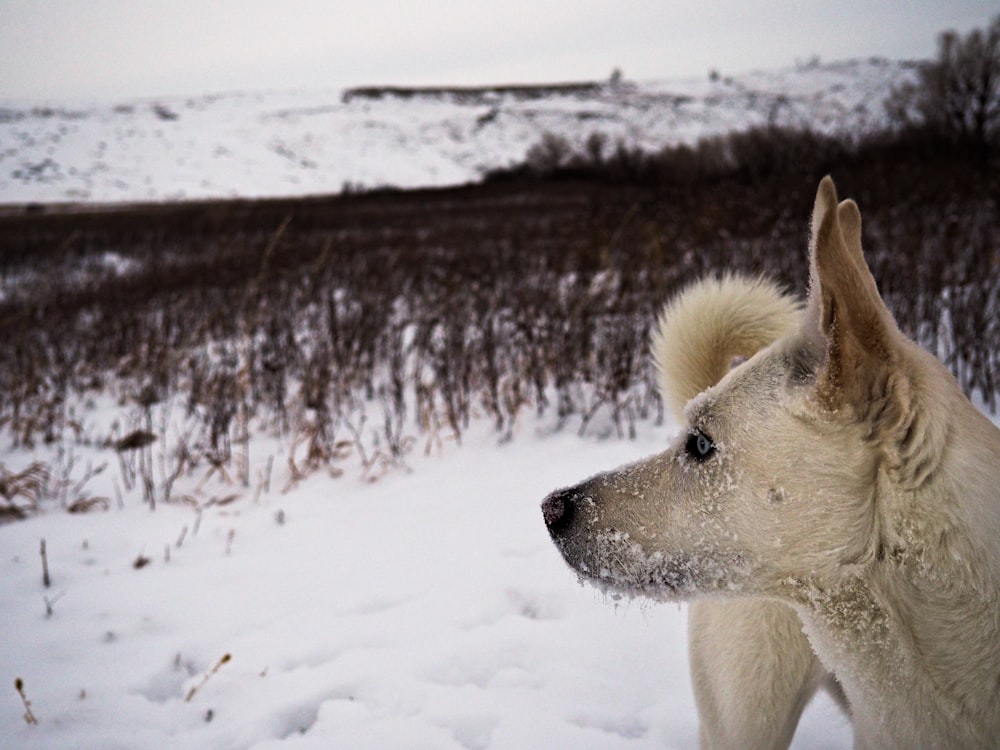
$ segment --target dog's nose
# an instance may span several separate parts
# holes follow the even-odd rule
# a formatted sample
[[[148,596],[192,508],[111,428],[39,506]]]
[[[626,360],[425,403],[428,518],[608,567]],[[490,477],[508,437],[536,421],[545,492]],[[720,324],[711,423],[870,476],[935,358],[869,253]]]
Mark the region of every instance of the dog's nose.
[[[547,527],[552,534],[558,533],[566,528],[572,520],[575,510],[575,491],[571,489],[563,489],[552,493],[543,501],[542,506],[543,517]]]

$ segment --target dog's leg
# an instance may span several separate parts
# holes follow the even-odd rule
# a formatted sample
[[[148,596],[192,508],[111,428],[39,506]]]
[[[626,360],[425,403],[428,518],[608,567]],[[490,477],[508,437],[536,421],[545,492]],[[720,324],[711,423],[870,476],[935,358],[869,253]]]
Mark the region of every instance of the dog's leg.
[[[787,748],[792,740],[801,713],[827,675],[806,639],[799,618],[790,607],[772,600],[702,600],[691,603],[689,613],[690,662],[695,698],[700,717],[700,743],[703,750],[764,749]]]

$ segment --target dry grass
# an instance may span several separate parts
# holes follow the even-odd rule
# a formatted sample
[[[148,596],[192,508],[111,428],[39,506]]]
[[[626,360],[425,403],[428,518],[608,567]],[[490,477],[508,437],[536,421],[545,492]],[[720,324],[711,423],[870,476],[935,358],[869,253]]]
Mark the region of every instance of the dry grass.
[[[0,518],[21,518],[37,509],[50,478],[50,471],[46,464],[36,461],[17,473],[0,464]]]
[[[633,433],[637,421],[663,415],[646,350],[649,330],[662,303],[677,287],[702,274],[727,269],[770,274],[797,290],[807,276],[805,238],[814,187],[822,173],[832,172],[842,193],[858,200],[865,217],[864,242],[876,279],[904,330],[941,355],[968,392],[978,391],[995,407],[1000,347],[1000,248],[997,170],[966,162],[959,155],[914,153],[899,143],[837,144],[810,136],[768,131],[710,143],[691,151],[657,155],[591,152],[592,173],[513,171],[503,181],[451,190],[364,194],[322,199],[153,206],[92,213],[30,214],[0,217],[0,363],[0,425],[14,447],[77,438],[79,431],[70,406],[90,391],[112,391],[140,417],[114,444],[123,481],[142,488],[146,502],[170,501],[173,478],[197,470],[248,487],[252,474],[245,447],[254,429],[288,436],[290,483],[323,466],[336,476],[347,457],[360,460],[369,479],[401,465],[418,446],[427,452],[461,439],[473,418],[486,417],[507,440],[525,415],[554,412],[560,422],[584,432],[599,424],[622,437]],[[0,513],[30,513],[45,485],[44,466],[22,474],[0,474]],[[185,433],[171,443],[152,415],[168,401],[185,410]],[[104,507],[105,498],[78,507]]]

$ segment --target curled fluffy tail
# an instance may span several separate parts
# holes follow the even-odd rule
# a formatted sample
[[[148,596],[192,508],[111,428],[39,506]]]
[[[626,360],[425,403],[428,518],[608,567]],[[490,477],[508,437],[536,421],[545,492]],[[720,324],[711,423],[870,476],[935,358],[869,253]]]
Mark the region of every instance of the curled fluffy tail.
[[[661,396],[676,419],[683,422],[683,408],[691,398],[717,383],[729,370],[735,358],[748,358],[798,326],[801,304],[794,298],[783,293],[776,283],[764,278],[750,278],[726,273],[721,279],[705,278],[688,287],[664,306],[651,342],[652,354],[658,371]]]

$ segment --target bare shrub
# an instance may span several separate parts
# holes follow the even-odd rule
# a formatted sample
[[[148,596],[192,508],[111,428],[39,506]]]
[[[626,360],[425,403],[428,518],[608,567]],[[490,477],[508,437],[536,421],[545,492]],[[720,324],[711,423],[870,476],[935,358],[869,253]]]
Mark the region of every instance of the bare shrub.
[[[526,161],[532,170],[539,174],[550,174],[568,163],[572,154],[572,149],[567,139],[557,134],[550,132],[545,132],[539,142],[529,148],[526,155]]]
[[[21,518],[36,510],[43,496],[44,490],[50,479],[51,474],[48,466],[42,462],[35,461],[21,471],[13,472],[0,463],[0,517]]]
[[[899,126],[924,128],[931,135],[971,149],[982,159],[1000,142],[1000,14],[984,29],[974,29],[964,36],[954,31],[945,31],[938,36],[937,58],[920,65],[916,81],[896,87],[886,102],[887,111]]]
[[[348,461],[359,462],[366,479],[403,466],[418,445],[429,453],[461,440],[475,418],[488,418],[501,440],[513,438],[526,415],[552,415],[554,424],[590,434],[635,435],[639,420],[663,417],[645,344],[660,304],[678,287],[698,276],[726,269],[768,274],[797,290],[808,274],[802,228],[818,177],[829,170],[865,210],[864,245],[876,277],[902,328],[941,356],[967,390],[994,406],[1000,353],[997,177],[958,149],[925,160],[906,140],[888,136],[848,143],[811,133],[769,127],[650,153],[595,137],[577,153],[553,137],[538,152],[555,172],[459,189],[278,201],[189,204],[63,215],[0,217],[0,278],[25,279],[0,305],[0,428],[15,448],[83,440],[74,406],[96,389],[117,393],[130,415],[107,445],[118,443],[116,491],[136,492],[152,505],[173,500],[173,483],[199,469],[200,481],[250,483],[248,440],[258,430],[274,434],[288,447],[286,488],[317,470],[343,475]],[[36,491],[14,495],[12,474],[1,503],[30,513],[47,491],[82,510],[107,504],[65,488],[87,470],[66,460]],[[130,275],[110,278],[86,260],[111,248],[130,261]]]

